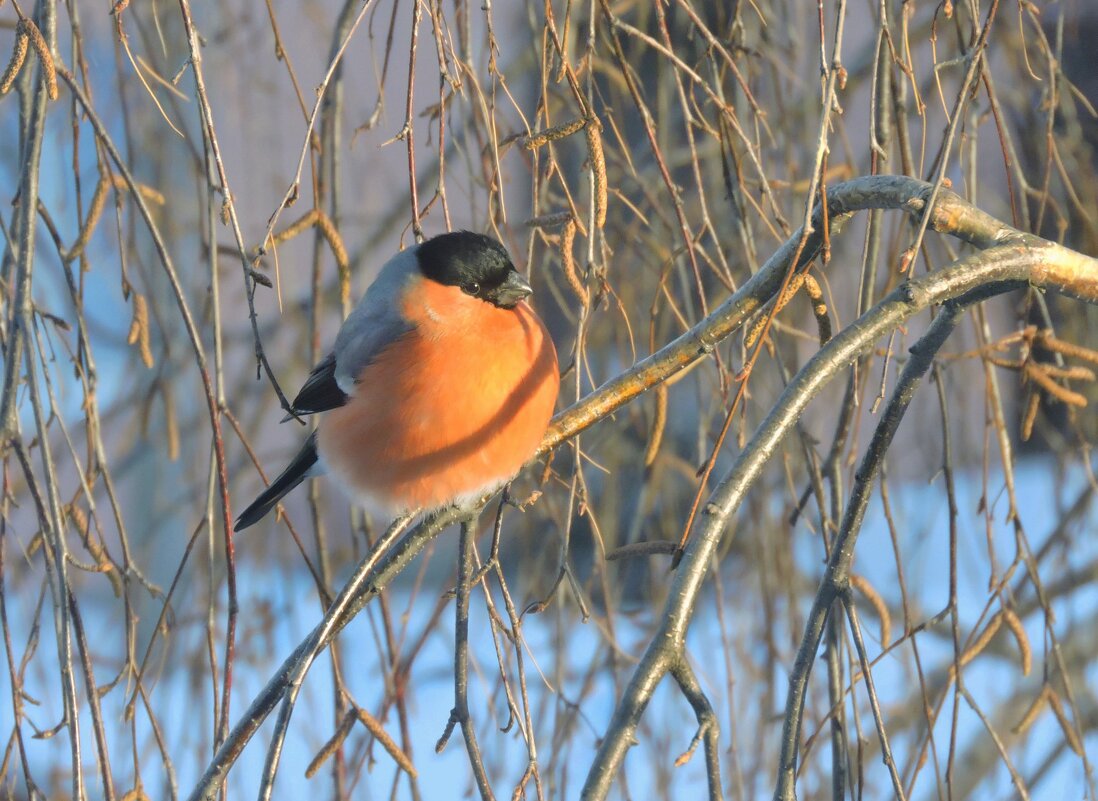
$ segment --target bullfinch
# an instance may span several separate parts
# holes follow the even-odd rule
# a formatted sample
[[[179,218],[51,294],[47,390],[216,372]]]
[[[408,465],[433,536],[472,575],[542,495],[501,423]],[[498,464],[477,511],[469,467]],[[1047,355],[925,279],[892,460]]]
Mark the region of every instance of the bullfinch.
[[[488,236],[462,231],[440,235],[402,251],[387,262],[339,330],[332,350],[312,371],[291,405],[296,416],[322,413],[318,425],[289,465],[234,522],[237,532],[257,522],[304,478],[328,470],[355,500],[374,502],[393,512],[433,509],[471,501],[509,481],[535,452],[551,418],[560,385],[555,347],[542,321],[525,300],[533,293],[529,282],[516,271],[503,245]]]

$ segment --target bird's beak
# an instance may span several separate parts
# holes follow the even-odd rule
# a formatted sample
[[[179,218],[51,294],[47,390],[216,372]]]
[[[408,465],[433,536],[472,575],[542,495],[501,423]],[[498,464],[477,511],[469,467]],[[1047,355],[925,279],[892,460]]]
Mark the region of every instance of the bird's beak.
[[[510,308],[534,293],[529,281],[516,271],[511,270],[506,279],[497,289],[495,298],[497,305],[506,308]]]

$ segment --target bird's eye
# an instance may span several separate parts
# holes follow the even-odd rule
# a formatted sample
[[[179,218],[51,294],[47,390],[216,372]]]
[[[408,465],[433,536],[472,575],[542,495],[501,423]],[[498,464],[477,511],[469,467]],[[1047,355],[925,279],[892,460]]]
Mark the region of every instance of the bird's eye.
[[[475,296],[479,294],[481,288],[478,282],[469,282],[462,285],[462,291],[469,295]]]

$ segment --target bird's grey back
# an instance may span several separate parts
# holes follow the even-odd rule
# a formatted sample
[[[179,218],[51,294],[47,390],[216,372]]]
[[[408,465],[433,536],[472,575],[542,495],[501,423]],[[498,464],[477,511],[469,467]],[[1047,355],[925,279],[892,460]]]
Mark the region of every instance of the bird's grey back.
[[[335,378],[342,392],[353,394],[356,379],[363,369],[389,344],[414,328],[403,317],[399,302],[406,283],[420,273],[416,255],[417,245],[399,252],[383,266],[377,277],[344,322],[337,335],[333,351],[335,358]]]

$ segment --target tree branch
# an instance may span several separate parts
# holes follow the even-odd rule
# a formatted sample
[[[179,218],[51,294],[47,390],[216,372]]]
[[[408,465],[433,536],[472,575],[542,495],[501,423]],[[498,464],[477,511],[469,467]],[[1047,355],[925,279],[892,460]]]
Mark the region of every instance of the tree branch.
[[[921,311],[950,300],[965,298],[966,304],[1028,284],[1057,289],[1088,302],[1098,302],[1098,262],[1054,244],[998,226],[1003,233],[990,238],[1010,242],[962,259],[945,269],[904,283],[826,344],[793,379],[707,503],[699,531],[691,537],[673,581],[658,626],[617,707],[590,770],[581,797],[585,799],[604,799],[632,741],[635,730],[657,684],[684,651],[685,636],[704,578],[705,571],[745,494],[814,396],[885,335]],[[990,218],[960,204],[945,214],[939,209],[932,210],[932,223],[964,217],[977,223],[978,238],[985,241]],[[815,604],[809,625],[822,631],[827,605]],[[838,558],[844,550],[834,546],[832,558]],[[813,659],[814,650],[797,658]]]
[[[918,280],[907,282],[835,337],[802,369],[710,500],[676,574],[661,625],[635,671],[589,773],[584,798],[605,798],[652,692],[683,654],[683,641],[707,564],[742,497],[814,394],[884,335],[921,310],[977,290],[998,293],[1030,283],[1058,289],[1088,302],[1098,302],[1098,261],[1009,227],[946,190],[929,216],[929,227],[988,250]],[[696,326],[555,416],[537,453],[538,458],[706,355],[776,293],[802,236],[797,230],[749,281]],[[366,568],[374,553],[361,563],[319,626],[289,656],[229,734],[191,795],[192,801],[213,797],[245,745],[287,691],[289,677],[302,670],[303,659],[310,660],[441,531],[469,512],[450,507],[432,515],[409,531],[392,549]],[[868,176],[830,187],[826,218],[833,229],[855,211],[867,209],[901,209],[914,216],[922,214],[930,184],[901,176]],[[798,267],[809,263],[822,247],[823,210],[818,207]]]

